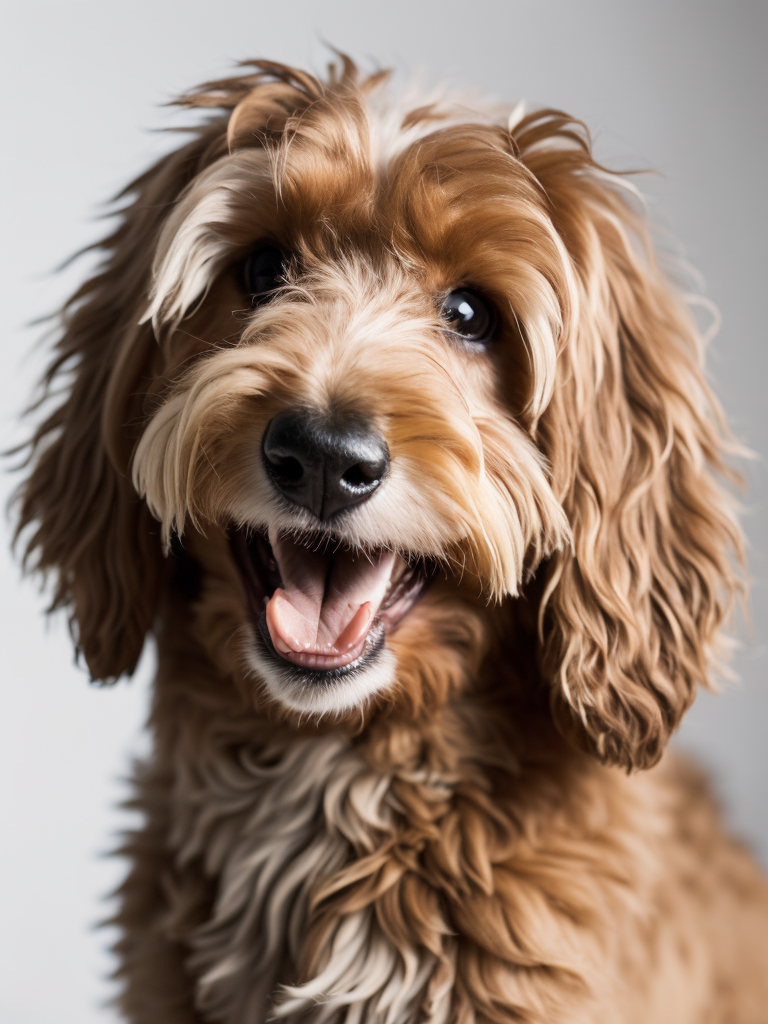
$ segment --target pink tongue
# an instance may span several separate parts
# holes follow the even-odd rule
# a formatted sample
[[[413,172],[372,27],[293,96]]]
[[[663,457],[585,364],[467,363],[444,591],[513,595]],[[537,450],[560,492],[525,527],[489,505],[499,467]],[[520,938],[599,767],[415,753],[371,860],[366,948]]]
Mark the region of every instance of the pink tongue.
[[[313,552],[296,544],[290,537],[273,535],[271,530],[269,540],[280,571],[283,587],[277,589],[268,602],[266,612],[268,629],[276,649],[283,654],[309,652],[328,655],[345,653],[361,645],[386,592],[394,566],[395,555],[383,552],[368,556],[346,550]]]

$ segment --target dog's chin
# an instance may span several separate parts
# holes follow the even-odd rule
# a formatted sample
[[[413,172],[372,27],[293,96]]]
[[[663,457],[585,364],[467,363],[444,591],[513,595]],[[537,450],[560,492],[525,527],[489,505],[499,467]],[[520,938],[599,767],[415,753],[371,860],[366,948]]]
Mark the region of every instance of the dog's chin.
[[[339,716],[366,706],[374,695],[389,690],[395,682],[396,659],[382,634],[358,660],[342,669],[317,671],[299,668],[281,659],[259,628],[248,651],[251,665],[261,679],[268,694],[275,702],[293,712],[315,716]]]
[[[396,658],[386,639],[410,612],[434,574],[434,564],[418,556],[400,557],[383,550],[353,549],[329,532],[306,533],[296,537],[234,527],[230,533],[230,546],[247,593],[251,639],[247,649],[248,661],[271,699],[289,711],[316,716],[338,716],[366,706],[374,696],[393,688],[396,676]]]

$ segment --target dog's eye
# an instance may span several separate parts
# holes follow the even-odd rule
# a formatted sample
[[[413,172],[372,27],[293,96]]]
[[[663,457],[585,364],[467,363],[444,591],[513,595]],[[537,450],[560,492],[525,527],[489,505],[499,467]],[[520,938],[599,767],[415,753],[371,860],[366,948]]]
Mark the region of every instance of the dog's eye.
[[[252,303],[257,303],[268,297],[270,293],[280,286],[283,281],[285,270],[285,256],[276,246],[266,245],[254,251],[246,260],[243,266],[243,284],[246,291],[251,297]]]
[[[496,312],[491,303],[476,291],[468,288],[460,288],[451,292],[444,301],[441,310],[441,315],[447,322],[449,330],[464,340],[480,344],[490,342],[493,338],[497,322]]]

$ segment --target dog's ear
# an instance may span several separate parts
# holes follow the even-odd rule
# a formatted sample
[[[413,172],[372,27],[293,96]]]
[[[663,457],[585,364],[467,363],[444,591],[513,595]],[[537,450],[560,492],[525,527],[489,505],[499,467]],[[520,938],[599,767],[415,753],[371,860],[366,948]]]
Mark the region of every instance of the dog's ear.
[[[29,474],[19,491],[19,533],[25,530],[25,563],[53,579],[53,608],[68,607],[73,636],[94,680],[109,681],[134,670],[155,614],[163,566],[158,526],[134,491],[126,472],[137,429],[142,419],[142,393],[145,382],[160,370],[158,348],[149,325],[138,325],[149,293],[152,256],[162,223],[180,192],[199,170],[226,149],[226,124],[204,128],[191,143],[165,158],[126,190],[129,201],[113,234],[100,245],[105,258],[97,273],[80,288],[64,308],[55,358],[45,378],[42,406],[56,405],[35,432],[29,446]]]
[[[19,517],[18,534],[25,532],[25,564],[54,579],[52,609],[68,607],[73,636],[94,680],[111,680],[133,671],[155,616],[164,567],[158,526],[132,486],[128,472],[133,449],[145,418],[143,396],[155,392],[166,368],[151,325],[143,322],[152,288],[152,264],[164,223],[185,189],[201,171],[237,148],[263,145],[268,135],[280,135],[292,113],[305,108],[323,89],[318,81],[283,65],[256,62],[256,73],[209,84],[179,99],[179,105],[226,111],[198,128],[192,141],[163,159],[125,190],[121,198],[128,200],[116,231],[98,247],[104,254],[103,264],[64,308],[55,358],[45,378],[42,406],[63,398],[35,432],[29,445],[28,478],[18,491]],[[344,76],[354,76],[354,66],[344,64]]]
[[[704,378],[701,339],[689,309],[662,274],[651,247],[644,216],[631,187],[606,173],[592,161],[587,133],[561,115],[549,112],[522,121],[515,134],[522,159],[540,182],[555,227],[567,249],[573,271],[570,323],[566,322],[554,396],[538,427],[542,446],[551,462],[553,487],[569,518],[574,544],[549,560],[540,617],[542,661],[557,727],[605,761],[634,769],[654,764],[700,685],[707,683],[719,629],[739,591],[741,539],[732,501],[721,480],[728,474],[723,458],[733,449],[719,407]]]

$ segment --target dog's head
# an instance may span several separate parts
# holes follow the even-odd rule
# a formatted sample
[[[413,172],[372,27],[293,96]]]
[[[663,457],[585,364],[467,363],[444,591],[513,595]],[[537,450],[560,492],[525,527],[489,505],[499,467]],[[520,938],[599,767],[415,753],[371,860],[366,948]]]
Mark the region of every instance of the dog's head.
[[[546,683],[558,727],[606,761],[635,767],[654,762],[706,674],[717,632],[738,582],[728,556],[740,543],[728,499],[718,484],[725,428],[702,374],[697,328],[655,263],[630,187],[595,164],[584,129],[557,111],[500,120],[443,101],[419,106],[389,99],[381,75],[362,81],[349,62],[325,82],[282,66],[261,63],[254,74],[205,87],[186,102],[226,110],[137,182],[102,269],[69,304],[52,380],[71,372],[70,393],[36,435],[34,468],[23,493],[22,524],[37,524],[29,544],[43,570],[57,571],[57,603],[71,606],[77,641],[96,679],[132,671],[169,582],[168,563],[193,560],[199,573],[193,632],[208,656],[265,700],[298,714],[338,715],[398,700],[415,712],[467,684],[517,606],[535,607],[539,668],[530,684]]]

